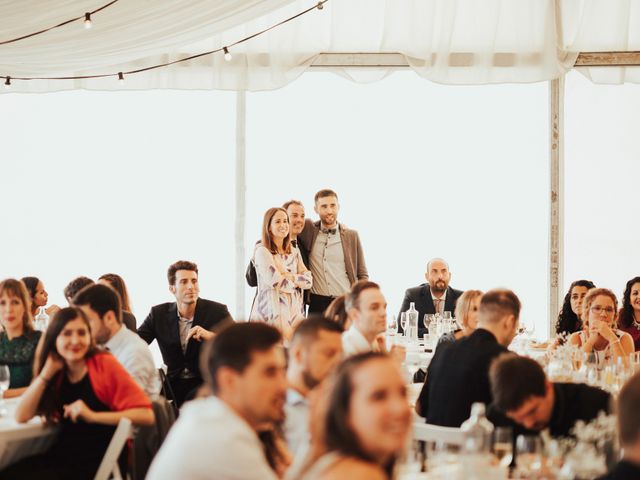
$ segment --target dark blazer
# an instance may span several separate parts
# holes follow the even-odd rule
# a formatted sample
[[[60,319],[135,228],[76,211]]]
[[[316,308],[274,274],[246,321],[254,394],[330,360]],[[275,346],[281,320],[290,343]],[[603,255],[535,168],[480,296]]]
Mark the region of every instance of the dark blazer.
[[[428,423],[451,427],[459,427],[470,416],[471,406],[474,402],[481,402],[488,406],[492,400],[488,374],[492,359],[509,350],[499,344],[495,336],[487,330],[479,328],[470,335],[452,343],[444,344],[438,347],[428,367],[426,380],[419,397],[420,415],[426,417]]]
[[[424,283],[419,286],[407,289],[399,312],[404,312],[409,309],[411,302],[415,303],[415,307],[419,314],[418,321],[418,334],[420,338],[427,332],[424,326],[423,320],[425,314],[435,314],[435,308],[428,283]],[[444,311],[449,311],[453,314],[457,300],[461,296],[464,291],[456,290],[449,286],[446,291],[446,295]],[[398,331],[402,332],[399,320],[398,322]]]
[[[185,354],[182,350],[179,333],[177,304],[173,302],[153,306],[149,314],[137,331],[140,337],[150,344],[153,340],[157,340],[164,362],[168,368],[167,377],[173,378],[179,375],[185,368],[200,378],[199,360],[200,348],[202,343],[192,338],[189,339]],[[200,326],[214,332],[221,329],[233,320],[226,306],[216,302],[204,299],[198,298],[195,311],[194,320],[192,326]]]
[[[339,223],[339,229],[343,251],[345,266],[345,270],[351,286],[358,280],[368,280],[368,273],[365,262],[362,246],[357,231],[348,228]],[[298,242],[303,248],[307,250],[309,257],[320,230],[320,221],[313,222],[309,219],[307,219],[303,230],[298,237]],[[306,267],[310,268],[308,262]]]

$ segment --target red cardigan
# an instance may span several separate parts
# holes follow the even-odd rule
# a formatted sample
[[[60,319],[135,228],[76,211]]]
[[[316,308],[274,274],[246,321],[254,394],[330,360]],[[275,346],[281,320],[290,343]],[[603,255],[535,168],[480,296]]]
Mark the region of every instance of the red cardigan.
[[[146,394],[113,355],[107,352],[99,352],[86,360],[89,378],[92,387],[97,398],[112,411],[121,411],[134,408],[152,408],[151,402]],[[62,382],[62,375],[60,375],[57,384],[58,391]]]

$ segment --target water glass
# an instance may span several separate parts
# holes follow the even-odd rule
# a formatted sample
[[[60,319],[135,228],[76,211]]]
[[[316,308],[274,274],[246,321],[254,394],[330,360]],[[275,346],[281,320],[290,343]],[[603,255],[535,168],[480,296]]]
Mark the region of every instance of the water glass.
[[[452,316],[450,311],[444,311],[444,317],[443,317],[446,321],[451,320]]]
[[[509,427],[498,427],[494,430],[493,439],[493,446],[492,451],[502,467],[507,467],[511,464],[513,457],[513,430]]]
[[[517,462],[517,467],[519,472],[526,473],[542,469],[542,443],[540,437],[536,435],[518,435],[516,442]]]
[[[390,315],[389,317],[388,315],[387,328],[387,335],[390,336],[395,336],[397,332],[397,320],[395,315]]]
[[[4,397],[4,392],[9,389],[10,381],[10,373],[8,365],[0,365],[0,417],[7,415],[7,411],[5,406]]]

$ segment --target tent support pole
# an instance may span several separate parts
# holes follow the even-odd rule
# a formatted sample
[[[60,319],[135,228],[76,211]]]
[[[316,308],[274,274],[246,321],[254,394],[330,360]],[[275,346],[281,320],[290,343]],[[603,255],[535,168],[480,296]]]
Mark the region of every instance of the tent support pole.
[[[564,111],[564,76],[549,82],[549,87],[550,109],[549,107],[550,121],[550,197],[549,257],[548,261],[549,273],[548,281],[549,291],[549,329],[550,339],[555,333],[555,323],[562,301],[562,296],[564,257]]]
[[[236,321],[245,319],[245,281],[244,276],[246,257],[244,241],[245,237],[246,209],[246,92],[240,89],[236,94],[236,150],[235,175],[236,179],[235,192],[236,213],[235,224],[235,270],[236,274],[235,283],[235,301],[236,307],[234,317]]]

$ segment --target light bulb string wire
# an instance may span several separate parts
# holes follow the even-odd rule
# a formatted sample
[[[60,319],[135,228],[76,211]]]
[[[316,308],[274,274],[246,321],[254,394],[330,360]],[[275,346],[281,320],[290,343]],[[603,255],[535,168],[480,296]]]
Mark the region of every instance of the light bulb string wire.
[[[18,80],[22,81],[37,80],[70,80],[93,79],[113,77],[117,77],[121,74],[125,76],[155,70],[217,53],[246,42],[294,20],[316,9],[321,10],[329,0],[320,0],[314,5],[294,15],[266,28],[234,42],[212,50],[192,55],[172,61],[132,70],[124,71],[120,71],[113,73],[97,74],[74,76],[23,77],[5,76],[0,75],[2,79],[10,78],[11,81]],[[119,0],[114,0],[109,4],[107,4],[100,9],[105,8]],[[77,18],[84,18],[84,14],[82,17]]]
[[[58,24],[45,29],[8,40],[0,41],[0,45],[4,45],[13,43],[32,37],[42,34],[80,20],[84,21],[86,13],[92,15],[101,11],[105,9],[118,2],[120,0],[112,0],[112,1],[92,11],[84,13],[81,16],[70,19]]]

